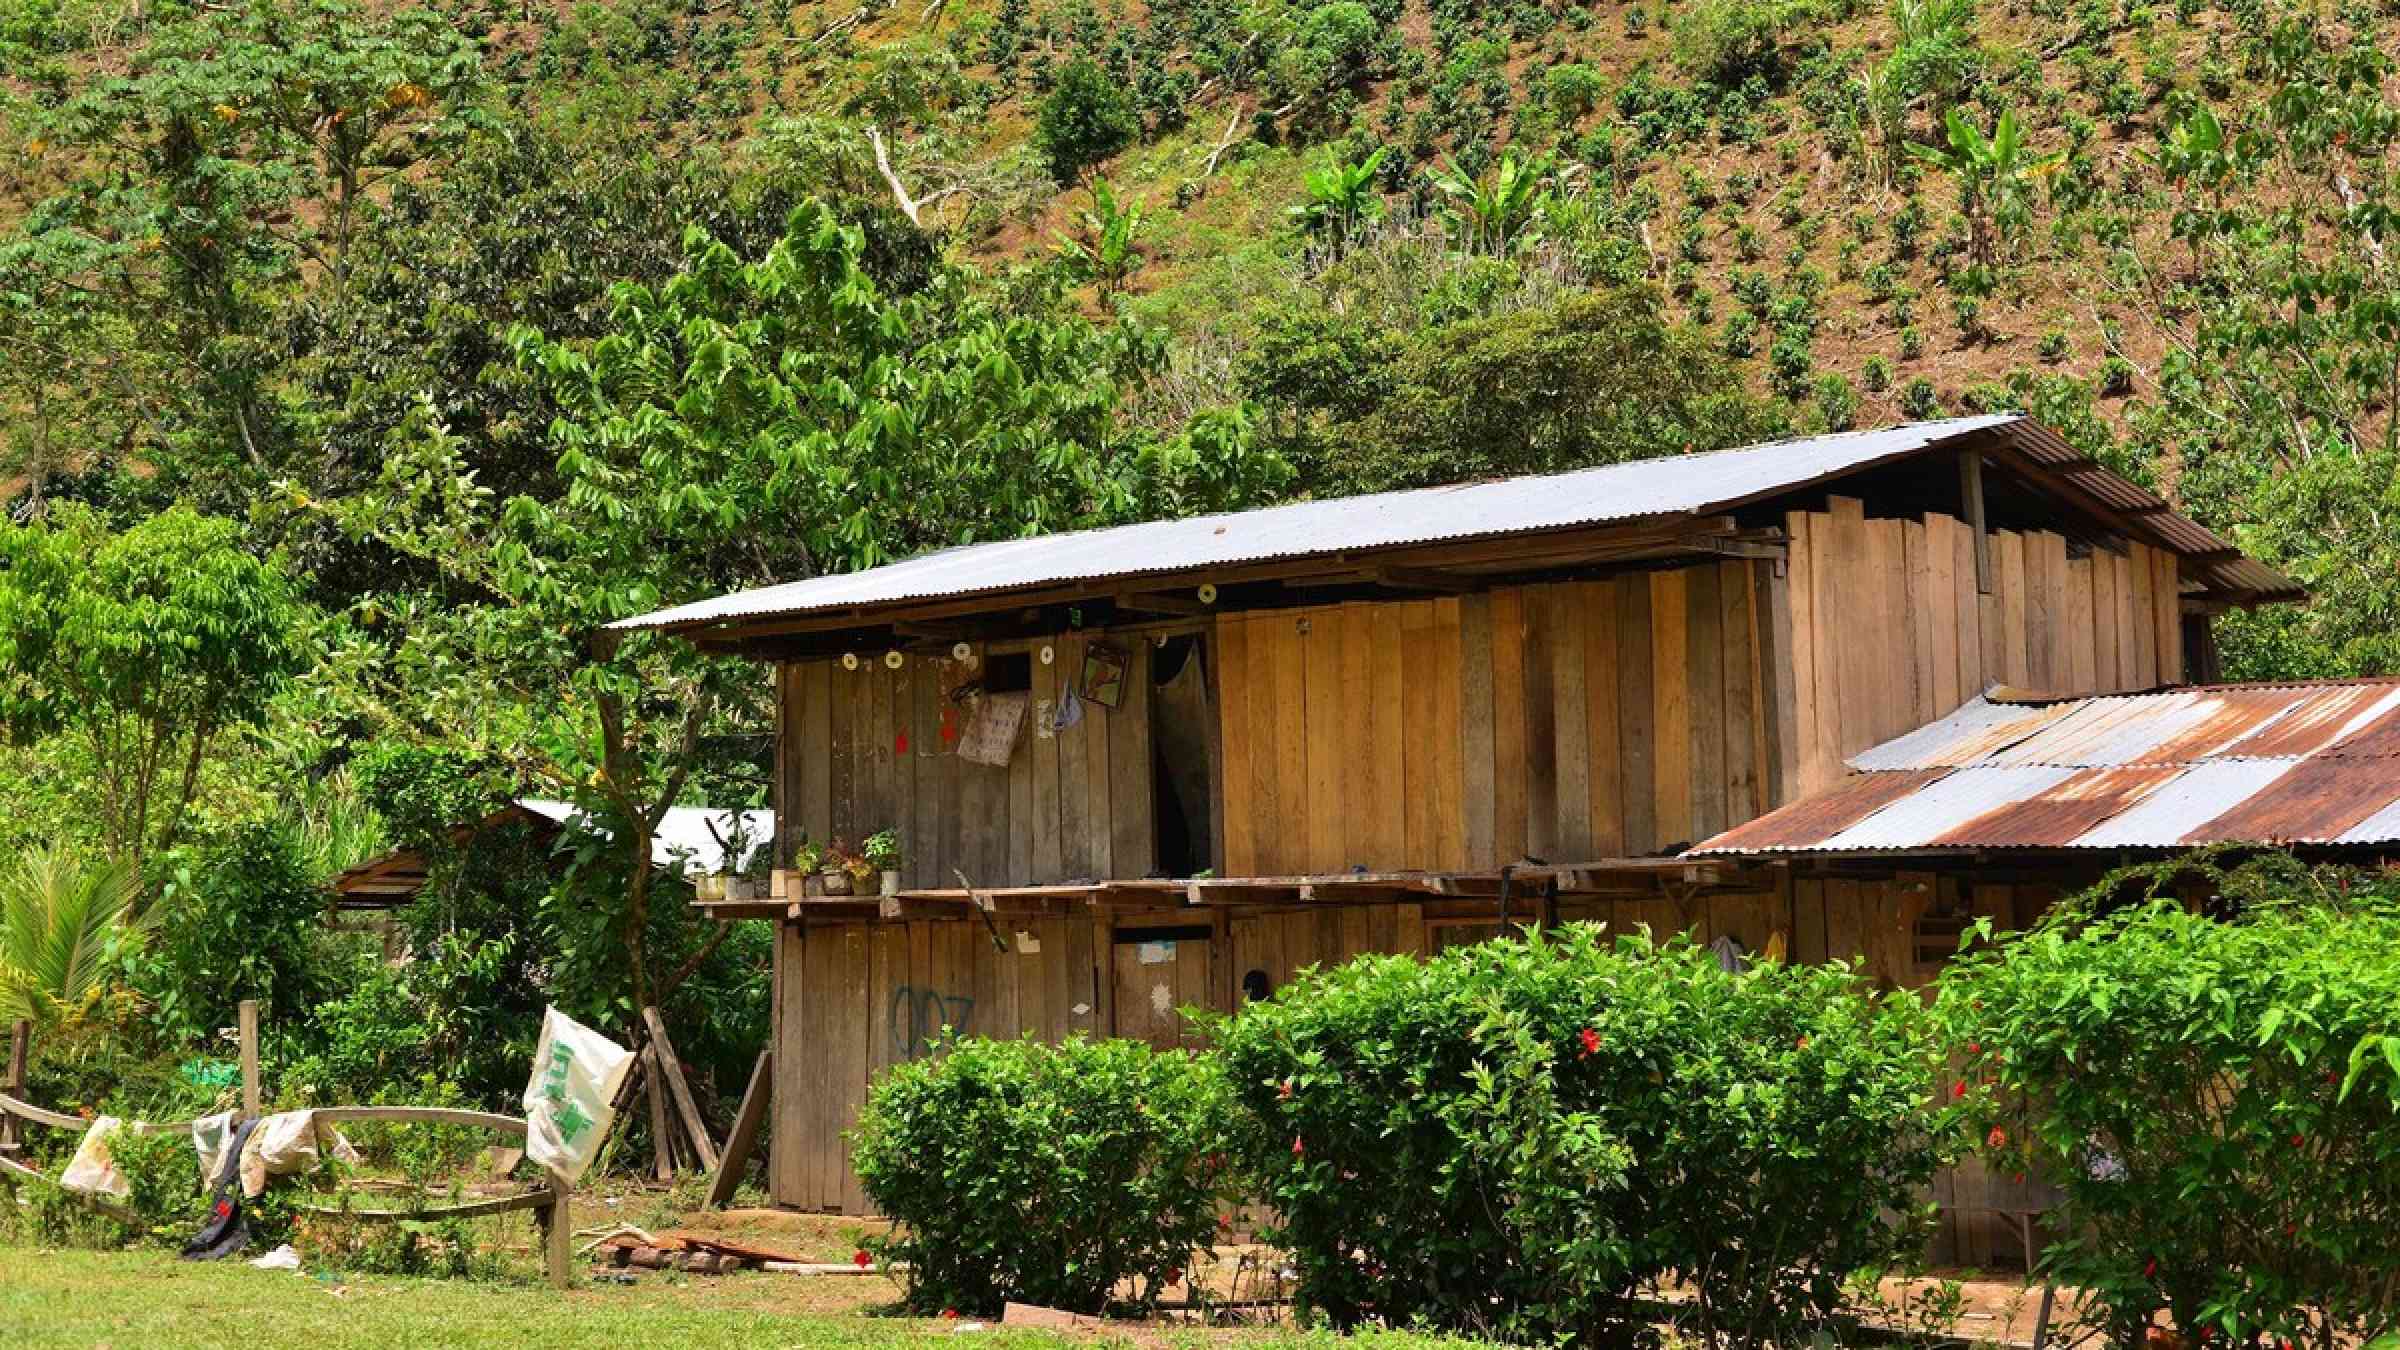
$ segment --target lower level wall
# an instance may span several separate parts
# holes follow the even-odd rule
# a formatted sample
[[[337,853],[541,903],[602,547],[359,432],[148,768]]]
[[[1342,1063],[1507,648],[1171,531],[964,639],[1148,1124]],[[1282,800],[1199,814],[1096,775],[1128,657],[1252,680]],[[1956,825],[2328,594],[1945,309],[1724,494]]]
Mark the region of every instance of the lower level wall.
[[[1179,1008],[1233,1009],[1253,971],[1278,990],[1305,968],[1375,952],[1429,954],[1499,933],[1492,900],[1455,900],[1237,910],[1220,908],[1042,917],[782,926],[775,968],[776,1079],[769,1153],[770,1190],[776,1204],[808,1211],[870,1213],[843,1142],[875,1077],[895,1063],[926,1053],[944,1029],[985,1037],[1123,1035],[1171,1046],[1183,1036]],[[1953,926],[1925,915],[1990,916],[2014,927],[2029,923],[2059,895],[2058,885],[1964,883],[1927,872],[1872,880],[1786,878],[1772,891],[1715,894],[1689,900],[1562,897],[1555,918],[1735,940],[1754,953],[1779,945],[1797,961],[1850,960],[1886,988],[1922,988],[1939,972]],[[1971,1162],[1940,1178],[1934,1193],[1944,1208],[1934,1259],[1976,1266],[2019,1266],[2024,1248],[2014,1215],[2047,1209],[2051,1195],[2039,1184],[1992,1176]],[[1536,917],[1521,900],[1512,918]]]

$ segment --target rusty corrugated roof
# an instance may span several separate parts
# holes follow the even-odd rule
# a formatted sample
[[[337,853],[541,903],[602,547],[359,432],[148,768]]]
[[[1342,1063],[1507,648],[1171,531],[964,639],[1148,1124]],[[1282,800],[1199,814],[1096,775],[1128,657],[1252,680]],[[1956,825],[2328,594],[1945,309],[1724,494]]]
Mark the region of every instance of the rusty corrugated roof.
[[[1998,413],[1789,440],[1730,450],[1623,463],[1566,472],[1295,503],[1243,512],[1004,540],[943,550],[865,570],[790,582],[698,601],[618,621],[609,627],[687,632],[772,618],[856,612],[964,597],[1008,598],[1054,586],[1206,575],[1214,568],[1511,536],[1648,519],[1712,514],[1985,435],[1997,449],[2098,506],[2125,514],[2129,529],[2184,557],[2185,574],[2211,593],[2241,601],[2295,598],[2304,592],[2294,581],[2239,552],[2147,490],[2097,466],[2029,416]]]
[[[2292,684],[2224,685],[2066,699],[2026,699],[1992,693],[1971,700],[1951,715],[1860,754],[1845,782],[1697,845],[1692,856],[2004,848],[2177,848],[2222,842],[2365,845],[2400,842],[2400,679],[2362,679]]]

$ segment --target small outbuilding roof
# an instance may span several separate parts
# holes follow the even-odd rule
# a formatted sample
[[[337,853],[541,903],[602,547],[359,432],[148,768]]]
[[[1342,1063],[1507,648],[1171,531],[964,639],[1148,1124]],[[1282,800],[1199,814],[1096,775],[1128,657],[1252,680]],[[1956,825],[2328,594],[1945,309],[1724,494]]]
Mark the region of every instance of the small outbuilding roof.
[[[2294,684],[2230,684],[2108,696],[2040,699],[1996,688],[1949,715],[1851,759],[1852,776],[1836,786],[1700,843],[1687,856],[2017,849],[2178,849],[2216,843],[2365,846],[2400,843],[2400,680],[2381,678]]]
[[[747,842],[741,862],[746,864],[760,849],[770,846],[774,829],[773,811],[670,806],[651,838],[652,866],[698,876],[718,869],[724,853],[710,827],[730,841],[738,828]],[[337,874],[330,886],[341,906],[353,909],[389,908],[404,902],[428,884],[427,862],[415,849],[397,849]],[[572,804],[553,800],[520,798],[480,822],[460,827],[460,836],[511,818],[537,820],[562,827],[581,814]]]
[[[1255,510],[1014,539],[947,549],[866,570],[794,581],[686,604],[618,621],[615,630],[660,629],[690,633],[777,618],[850,615],[869,621],[875,612],[930,601],[989,596],[996,604],[1065,587],[1183,576],[1204,580],[1220,569],[1329,556],[1374,558],[1389,552],[1656,519],[1713,515],[1934,450],[1979,444],[2008,457],[2010,467],[2183,557],[2210,592],[2248,602],[2300,595],[2292,580],[2251,559],[2150,492],[2099,466],[2029,416],[2002,413],[1787,440],[1736,449],[1615,464],[1576,471],[1301,502]]]

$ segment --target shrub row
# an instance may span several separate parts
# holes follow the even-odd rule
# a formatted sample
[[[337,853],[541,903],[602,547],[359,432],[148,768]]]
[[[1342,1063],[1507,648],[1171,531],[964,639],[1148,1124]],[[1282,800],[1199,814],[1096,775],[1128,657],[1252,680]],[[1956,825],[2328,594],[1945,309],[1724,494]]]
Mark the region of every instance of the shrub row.
[[[1261,1206],[1306,1305],[1334,1325],[1415,1324],[1519,1340],[1618,1340],[1656,1318],[1658,1286],[1688,1290],[1676,1319],[1707,1342],[1757,1346],[1837,1333],[1842,1281],[1922,1253],[1930,1175],[1972,1147],[1998,1171],[2040,1174],[2065,1190],[2046,1271],[2086,1290],[2084,1315],[2129,1342],[2160,1312],[2238,1343],[2367,1343],[2400,1322],[2400,1002],[2400,908],[2390,881],[2301,870],[2287,859],[2226,871],[2205,860],[2114,878],[2013,940],[1978,932],[1933,1001],[1873,991],[1849,969],[1762,963],[1728,972],[1707,948],[1575,926],[1420,958],[1380,955],[1304,976],[1234,1018],[1202,1018],[1211,1049],[1160,1053],[1131,1042],[949,1042],[939,1055],[896,1067],[872,1094],[852,1142],[867,1193],[895,1228],[875,1249],[907,1264],[908,1301],[920,1310],[988,1313],[1014,1298],[1092,1311],[1157,1301],[1245,1203]]]

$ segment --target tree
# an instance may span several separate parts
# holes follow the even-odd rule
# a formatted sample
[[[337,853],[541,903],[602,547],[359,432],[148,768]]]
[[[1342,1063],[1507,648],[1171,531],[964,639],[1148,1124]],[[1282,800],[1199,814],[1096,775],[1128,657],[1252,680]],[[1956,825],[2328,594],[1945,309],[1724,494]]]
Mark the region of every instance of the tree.
[[[1379,147],[1361,162],[1338,161],[1324,168],[1308,170],[1304,178],[1305,200],[1286,211],[1310,238],[1340,250],[1359,229],[1382,218],[1385,207],[1376,185],[1378,174],[1389,153],[1388,147]]]
[[[619,286],[605,337],[590,343],[517,330],[517,360],[560,408],[552,430],[562,491],[499,501],[476,481],[457,439],[425,408],[403,429],[377,491],[331,506],[343,521],[433,565],[483,604],[413,614],[410,639],[384,677],[453,745],[507,757],[523,776],[577,802],[596,829],[573,847],[580,906],[626,979],[622,1012],[665,998],[694,965],[666,969],[652,960],[650,839],[727,733],[764,724],[763,685],[752,666],[651,634],[606,632],[610,621],[723,591],[873,564],[932,546],[1126,520],[1162,502],[1187,511],[1252,503],[1281,482],[1273,461],[1252,452],[1238,422],[1212,418],[1170,437],[1129,429],[1116,417],[1121,394],[1160,359],[1156,337],[1127,324],[1099,328],[1070,313],[1003,307],[948,270],[915,295],[887,295],[862,268],[863,236],[813,201],[794,211],[786,235],[753,262],[697,228],[686,234],[684,268],[661,286]]]
[[[1115,295],[1142,260],[1134,242],[1145,214],[1138,202],[1120,200],[1107,178],[1095,178],[1092,185],[1093,207],[1078,214],[1078,234],[1056,234],[1056,252],[1078,276],[1094,281],[1103,300]]]
[[[2022,207],[2031,182],[2054,171],[2063,161],[2063,155],[2034,156],[2024,148],[2022,128],[2013,110],[2003,112],[1988,139],[1954,107],[1946,114],[1947,146],[1934,147],[1911,143],[1909,149],[1914,156],[1953,176],[1958,181],[1963,209],[1969,226],[1971,255],[1978,266],[1989,267],[1995,259],[1995,221]]]
[[[99,798],[99,817],[108,850],[139,868],[152,852],[172,845],[184,827],[205,760],[228,732],[259,719],[269,700],[302,663],[300,631],[306,616],[279,566],[246,553],[236,525],[179,507],[112,534],[86,509],[62,502],[47,521],[0,525],[0,722],[19,743],[62,731],[81,740]]]
[[[140,940],[150,920],[137,914],[138,878],[126,860],[81,862],[60,845],[28,849],[0,878],[0,1024],[26,1018],[44,1027],[75,1020],[98,998],[116,956]]]
[[[1427,173],[1431,184],[1451,202],[1442,216],[1453,238],[1464,251],[1498,258],[1537,240],[1539,222],[1553,201],[1553,194],[1543,185],[1553,166],[1547,157],[1527,158],[1512,148],[1505,154],[1488,182],[1473,178],[1449,158]]]
[[[1056,85],[1039,106],[1033,139],[1059,182],[1078,180],[1087,170],[1132,144],[1141,134],[1140,118],[1126,84],[1088,57],[1078,56],[1061,68]]]

